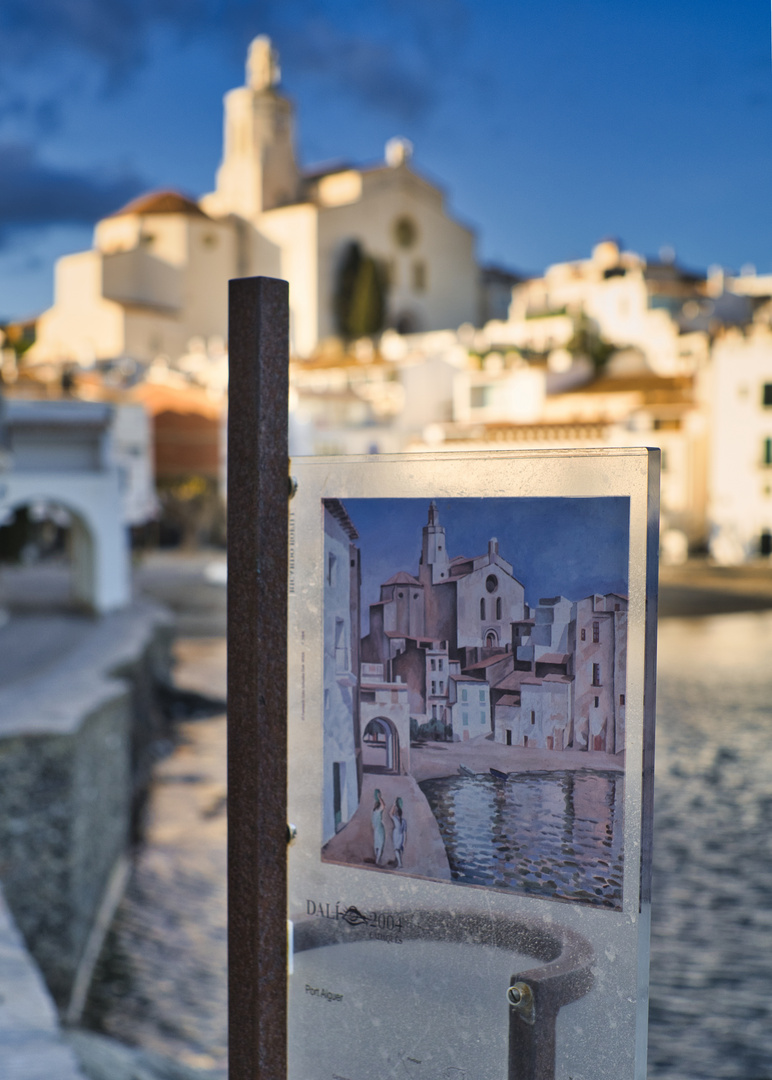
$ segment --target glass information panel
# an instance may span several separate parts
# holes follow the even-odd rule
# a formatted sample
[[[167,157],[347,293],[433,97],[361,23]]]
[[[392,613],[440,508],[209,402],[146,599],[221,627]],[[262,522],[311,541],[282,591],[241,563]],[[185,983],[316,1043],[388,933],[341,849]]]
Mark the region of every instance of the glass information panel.
[[[297,460],[292,466],[298,489],[291,503],[289,607],[289,818],[298,834],[289,851],[290,964],[288,1014],[290,1080],[644,1080],[646,1041],[658,489],[658,451],[630,449]]]

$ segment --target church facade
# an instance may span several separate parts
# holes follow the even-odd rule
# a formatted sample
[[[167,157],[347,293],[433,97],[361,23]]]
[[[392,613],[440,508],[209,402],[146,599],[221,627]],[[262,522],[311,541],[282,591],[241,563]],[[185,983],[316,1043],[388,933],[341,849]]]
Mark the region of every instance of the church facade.
[[[278,56],[267,37],[258,37],[249,49],[246,83],[225,96],[223,156],[214,191],[196,202],[172,191],[144,195],[97,224],[93,250],[61,258],[56,266],[54,306],[40,317],[37,341],[29,353],[30,360],[85,362],[125,358],[146,364],[162,353],[174,360],[185,352],[191,338],[227,339],[227,282],[230,277],[260,275],[286,278],[290,283],[291,345],[294,356],[310,356],[322,340],[336,334],[336,290],[343,261],[354,245],[380,268],[384,290],[384,324],[405,331],[442,329],[477,320],[479,299],[473,232],[447,215],[443,191],[411,168],[408,140],[394,139],[387,144],[385,161],[365,169],[345,166],[304,173],[295,156],[293,105],[281,92]]]

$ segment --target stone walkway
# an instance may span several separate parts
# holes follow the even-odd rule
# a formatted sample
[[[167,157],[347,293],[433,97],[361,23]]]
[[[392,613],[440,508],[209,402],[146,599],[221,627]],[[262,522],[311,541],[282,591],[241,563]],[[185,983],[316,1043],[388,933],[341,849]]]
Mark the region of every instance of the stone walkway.
[[[72,1050],[62,1037],[56,1012],[40,974],[27,952],[0,893],[0,1076],[5,1080],[86,1080]]]
[[[396,872],[396,861],[392,840],[392,824],[388,814],[396,798],[401,795],[403,802],[403,811],[407,824],[407,839],[404,851],[403,868],[405,873],[443,880],[450,880],[450,868],[437,823],[425,797],[412,776],[381,775],[365,773],[360,804],[353,816],[342,830],[328,842],[323,851],[324,861],[365,866],[375,869],[373,841],[372,813],[375,789],[380,788],[386,807],[383,817],[386,835],[386,842],[380,866],[385,871]]]

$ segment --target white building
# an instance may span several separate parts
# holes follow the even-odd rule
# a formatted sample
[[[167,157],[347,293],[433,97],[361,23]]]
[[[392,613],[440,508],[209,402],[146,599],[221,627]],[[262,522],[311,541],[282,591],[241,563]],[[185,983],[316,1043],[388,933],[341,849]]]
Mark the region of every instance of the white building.
[[[385,162],[366,168],[342,167],[304,174],[295,158],[292,104],[280,93],[278,59],[268,38],[259,37],[249,49],[246,84],[225,96],[224,149],[214,191],[197,203],[172,191],[142,196],[96,225],[93,250],[60,259],[55,272],[55,304],[39,320],[37,342],[28,354],[29,361],[73,361],[88,365],[96,359],[126,358],[145,363],[162,353],[176,360],[186,352],[190,338],[223,339],[227,337],[227,281],[234,276],[263,275],[287,278],[290,283],[292,349],[295,355],[310,356],[322,340],[337,332],[334,307],[339,268],[352,243],[378,262],[387,279],[386,322],[403,330],[438,329],[476,319],[479,303],[473,232],[447,215],[444,193],[410,166],[410,144],[397,138],[388,144]]]
[[[772,554],[772,331],[768,325],[757,323],[745,332],[731,330],[718,336],[712,351],[710,478],[709,513],[711,527],[710,550],[716,561],[726,564],[740,562],[749,557]]]
[[[0,520],[5,524],[20,507],[53,507],[64,511],[68,524],[73,599],[97,615],[124,607],[130,600],[130,562],[121,477],[112,454],[111,437],[114,410],[106,404],[66,401],[13,401],[5,403],[2,424],[8,454],[6,471],[0,473]]]

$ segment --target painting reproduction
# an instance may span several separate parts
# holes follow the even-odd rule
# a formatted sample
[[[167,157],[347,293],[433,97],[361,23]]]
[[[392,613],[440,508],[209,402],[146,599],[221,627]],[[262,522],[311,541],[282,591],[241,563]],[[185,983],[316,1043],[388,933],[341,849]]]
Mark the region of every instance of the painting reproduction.
[[[626,497],[568,498],[323,499],[324,556],[322,861],[332,863],[616,910],[622,910],[625,764],[625,713],[630,499]]]

